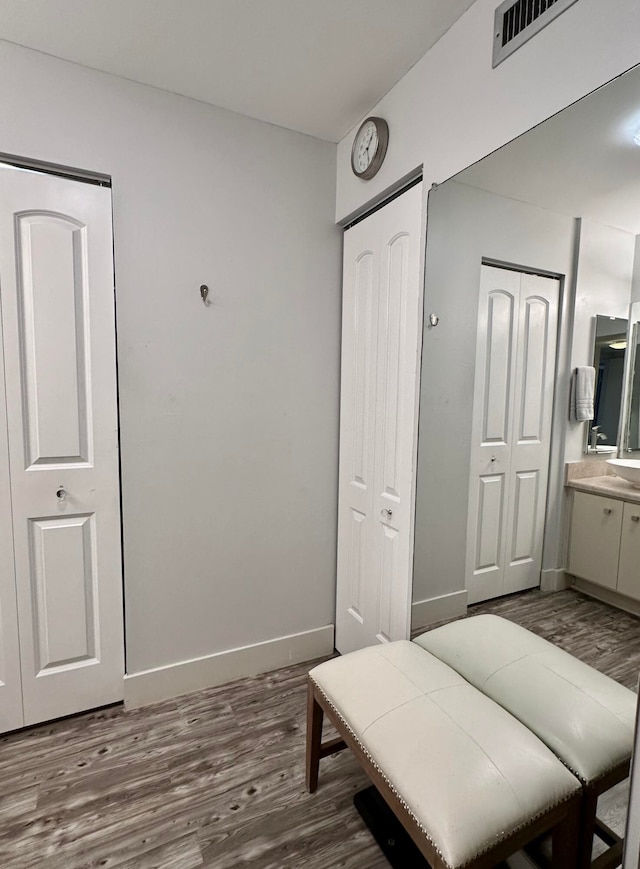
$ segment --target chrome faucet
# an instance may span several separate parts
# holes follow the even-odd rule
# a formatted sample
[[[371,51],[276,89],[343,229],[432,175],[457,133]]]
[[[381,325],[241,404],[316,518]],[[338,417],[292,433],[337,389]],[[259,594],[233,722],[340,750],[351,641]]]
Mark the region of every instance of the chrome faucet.
[[[592,452],[597,452],[597,445],[600,440],[608,440],[607,435],[601,432],[601,426],[595,425],[591,428],[590,441],[590,447]]]

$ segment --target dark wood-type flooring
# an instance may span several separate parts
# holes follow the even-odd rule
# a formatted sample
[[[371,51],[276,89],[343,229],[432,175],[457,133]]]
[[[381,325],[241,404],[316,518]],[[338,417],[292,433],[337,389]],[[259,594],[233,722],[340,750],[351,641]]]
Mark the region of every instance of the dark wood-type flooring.
[[[0,737],[0,869],[174,869],[251,867],[269,869],[389,869],[353,806],[351,797],[368,782],[348,751],[322,761],[319,792],[308,796],[303,783],[306,672],[310,665],[299,665],[131,712],[115,707]],[[640,667],[640,620],[570,591],[545,596],[537,591],[475,607],[470,612],[495,612],[526,626],[635,690]],[[609,821],[624,812],[625,794],[613,795]]]

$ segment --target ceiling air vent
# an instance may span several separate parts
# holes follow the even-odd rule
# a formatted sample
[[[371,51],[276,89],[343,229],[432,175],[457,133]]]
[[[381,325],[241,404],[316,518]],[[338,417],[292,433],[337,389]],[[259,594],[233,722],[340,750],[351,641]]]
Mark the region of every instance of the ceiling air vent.
[[[495,13],[493,64],[494,68],[501,62],[575,2],[577,0],[514,0],[506,0],[500,4]]]

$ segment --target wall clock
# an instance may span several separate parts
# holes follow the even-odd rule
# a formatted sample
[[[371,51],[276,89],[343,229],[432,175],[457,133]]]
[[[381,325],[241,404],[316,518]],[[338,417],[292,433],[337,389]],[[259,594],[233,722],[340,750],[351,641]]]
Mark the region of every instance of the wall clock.
[[[361,124],[354,138],[351,155],[351,163],[354,174],[365,181],[374,177],[380,169],[386,154],[389,137],[389,127],[384,119],[376,117],[369,117]]]

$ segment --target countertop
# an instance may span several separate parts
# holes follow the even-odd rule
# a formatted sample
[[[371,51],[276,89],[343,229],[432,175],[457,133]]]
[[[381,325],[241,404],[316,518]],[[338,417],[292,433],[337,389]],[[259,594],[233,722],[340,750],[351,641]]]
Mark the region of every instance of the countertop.
[[[619,477],[610,475],[603,476],[587,477],[567,480],[567,487],[577,490],[600,495],[630,502],[640,503],[640,488],[636,488],[629,482]]]

